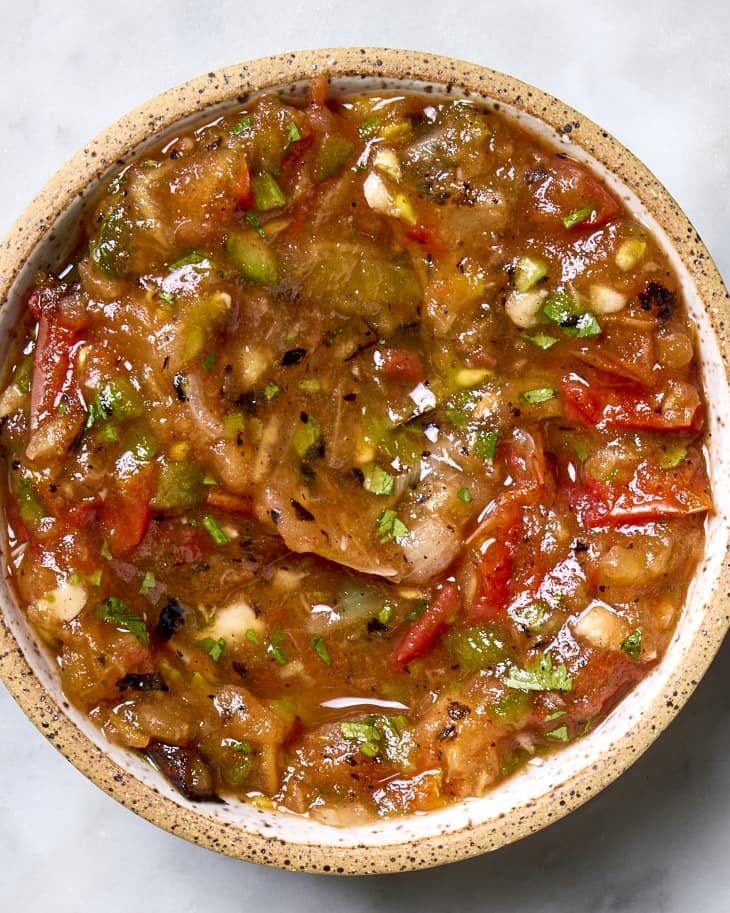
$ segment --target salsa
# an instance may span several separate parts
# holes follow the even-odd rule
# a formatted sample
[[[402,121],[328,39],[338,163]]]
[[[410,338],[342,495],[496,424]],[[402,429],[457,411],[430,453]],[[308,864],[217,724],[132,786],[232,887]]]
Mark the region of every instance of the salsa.
[[[465,100],[387,93],[327,98],[327,80],[317,79],[305,104],[271,93],[150,147],[113,176],[80,222],[73,255],[55,271],[36,277],[0,401],[9,574],[27,616],[56,659],[65,693],[114,742],[142,753],[191,801],[253,801],[338,824],[428,810],[481,794],[526,762],[586,735],[663,656],[704,544],[703,519],[712,506],[703,451],[704,404],[693,334],[677,279],[656,240],[587,166],[549,146],[499,111]]]

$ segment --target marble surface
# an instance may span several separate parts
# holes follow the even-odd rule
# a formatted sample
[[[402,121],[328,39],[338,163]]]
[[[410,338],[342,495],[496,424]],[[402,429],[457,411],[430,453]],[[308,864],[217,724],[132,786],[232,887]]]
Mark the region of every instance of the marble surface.
[[[727,209],[730,196],[730,56],[730,6],[723,0],[597,0],[469,2],[462,0],[369,0],[365,3],[278,0],[258,8],[241,0],[67,1],[0,0],[0,234],[5,230],[51,173],[94,133],[140,101],[189,76],[244,59],[293,48],[365,44],[419,48],[479,61],[540,85],[597,120],[647,162],[693,219],[726,277],[730,278]],[[730,644],[726,645],[689,705],[655,747],[624,777],[586,807],[542,833],[495,854],[450,867],[411,875],[335,880],[272,871],[220,857],[164,833],[113,803],[54,752],[0,686],[0,911],[71,913],[101,907],[108,913],[151,908],[160,913],[267,909],[319,913],[372,910],[465,913],[478,910],[589,913],[726,913],[730,908],[730,763],[730,689],[728,683]]]

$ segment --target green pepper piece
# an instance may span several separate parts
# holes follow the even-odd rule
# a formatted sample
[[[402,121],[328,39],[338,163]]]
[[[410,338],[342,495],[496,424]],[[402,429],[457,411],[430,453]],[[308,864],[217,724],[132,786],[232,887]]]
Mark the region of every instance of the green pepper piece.
[[[266,211],[284,206],[287,202],[284,194],[274,176],[269,172],[264,172],[253,177],[252,182],[252,189],[256,208],[260,211]]]
[[[191,462],[164,462],[161,467],[158,478],[156,492],[152,502],[154,508],[162,510],[193,507],[204,500],[206,489],[204,481],[205,473],[199,465]]]
[[[503,631],[498,625],[484,624],[461,629],[452,633],[448,640],[449,651],[455,660],[463,668],[470,671],[492,668],[499,663],[509,659],[512,654],[512,648]]]
[[[320,143],[314,173],[314,177],[317,182],[321,182],[331,177],[341,169],[354,151],[354,144],[344,136],[334,133],[329,133],[324,135]]]
[[[276,284],[278,277],[278,272],[276,260],[274,253],[265,241],[255,231],[240,231],[230,235],[226,243],[226,249],[229,256],[244,277],[255,283],[266,286]]]

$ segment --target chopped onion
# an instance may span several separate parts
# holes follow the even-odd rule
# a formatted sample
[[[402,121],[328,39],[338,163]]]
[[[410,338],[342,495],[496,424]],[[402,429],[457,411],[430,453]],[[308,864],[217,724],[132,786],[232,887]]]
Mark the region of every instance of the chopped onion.
[[[542,304],[548,293],[546,289],[533,289],[526,292],[512,291],[505,303],[505,309],[507,314],[516,325],[524,329],[532,328],[539,323],[539,314]]]

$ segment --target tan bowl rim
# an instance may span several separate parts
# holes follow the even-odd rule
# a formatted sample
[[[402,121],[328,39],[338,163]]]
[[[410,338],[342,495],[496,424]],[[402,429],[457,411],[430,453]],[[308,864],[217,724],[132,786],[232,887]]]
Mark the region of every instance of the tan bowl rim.
[[[49,180],[11,229],[0,247],[0,300],[4,302],[26,259],[66,208],[91,183],[151,135],[223,101],[233,101],[255,91],[307,79],[326,71],[335,79],[352,76],[423,82],[502,102],[543,121],[558,132],[570,131],[571,141],[604,165],[634,193],[666,232],[704,302],[726,369],[730,350],[724,320],[728,296],[718,272],[695,229],[657,178],[612,136],[578,112],[544,92],[502,73],[468,62],[421,52],[380,48],[335,48],[280,54],[210,72],[171,89],[146,102],[97,135]],[[381,846],[346,846],[297,844],[251,832],[227,822],[214,823],[156,791],[120,767],[78,728],[45,690],[6,623],[0,614],[0,678],[31,721],[84,775],[118,801],[155,824],[190,841],[244,860],[303,871],[357,874],[411,870],[466,858],[509,843],[550,824],[592,797],[628,768],[649,746],[683,706],[719,648],[730,622],[727,609],[730,572],[726,561],[712,586],[724,595],[722,610],[703,633],[702,648],[691,646],[690,662],[676,673],[674,700],[657,695],[647,712],[623,737],[615,764],[582,769],[557,789],[543,796],[524,814],[507,816],[496,826],[491,819],[445,834]]]

